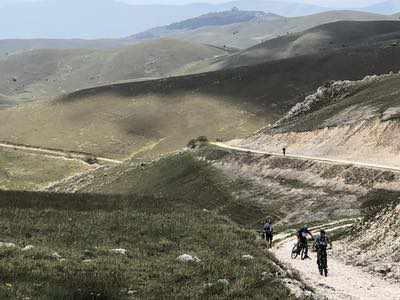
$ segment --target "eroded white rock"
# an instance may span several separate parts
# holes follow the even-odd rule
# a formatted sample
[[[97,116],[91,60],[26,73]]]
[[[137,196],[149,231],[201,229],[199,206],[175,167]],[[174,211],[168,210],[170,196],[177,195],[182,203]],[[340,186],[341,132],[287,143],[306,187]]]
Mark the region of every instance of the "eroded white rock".
[[[246,254],[247,255],[243,255],[242,258],[246,260],[254,260],[254,256]]]
[[[0,248],[13,248],[17,247],[16,244],[12,243],[2,242],[0,242]]]
[[[128,252],[126,249],[118,248],[116,249],[112,249],[109,251],[115,254],[126,255],[127,255],[127,251]]]
[[[33,245],[28,245],[26,246],[20,250],[24,252],[32,250],[34,247]]]
[[[201,261],[198,257],[189,255],[187,254],[182,254],[184,255],[180,255],[177,259],[178,261],[185,262],[199,262]]]

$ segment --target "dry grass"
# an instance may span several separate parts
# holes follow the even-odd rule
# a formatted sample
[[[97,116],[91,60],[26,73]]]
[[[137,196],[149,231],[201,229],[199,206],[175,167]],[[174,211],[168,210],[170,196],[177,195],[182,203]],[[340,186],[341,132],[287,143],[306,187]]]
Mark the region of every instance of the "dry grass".
[[[224,51],[216,48],[178,40],[168,39],[162,39],[109,50],[81,49],[41,49],[22,52],[18,54],[11,55],[4,59],[0,60],[0,93],[11,95],[16,99],[25,100],[42,100],[92,86],[119,81],[166,76],[180,67],[189,63],[218,55],[224,54]]]
[[[88,165],[82,162],[71,160],[67,160],[60,158],[50,158],[45,156],[29,154],[23,152],[5,149],[0,149],[0,189],[5,190],[36,190],[44,187],[53,182],[58,181],[64,178],[90,169]]]

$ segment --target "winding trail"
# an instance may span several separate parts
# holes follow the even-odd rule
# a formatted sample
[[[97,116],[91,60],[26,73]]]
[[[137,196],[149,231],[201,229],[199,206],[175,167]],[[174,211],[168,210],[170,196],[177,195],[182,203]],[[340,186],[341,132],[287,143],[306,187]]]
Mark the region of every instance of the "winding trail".
[[[0,148],[5,148],[14,150],[23,151],[31,153],[40,155],[44,155],[55,158],[59,158],[67,160],[80,160],[80,161],[84,160],[86,154],[82,153],[64,151],[64,150],[49,149],[45,148],[26,145],[13,144],[11,143],[0,142]],[[108,158],[100,157],[95,155],[91,155],[94,157],[100,162],[104,163],[113,164],[121,164],[123,161]]]
[[[298,271],[305,282],[315,289],[316,294],[321,297],[331,300],[400,300],[400,284],[393,283],[369,273],[358,267],[347,264],[330,251],[328,254],[328,261],[329,273],[328,277],[322,277],[319,273],[316,261],[316,253],[309,252],[311,259],[303,261],[300,259],[291,259],[291,251],[296,241],[292,234],[284,233],[274,237],[278,241],[272,251],[280,261]],[[286,158],[311,160],[330,163],[352,165],[367,168],[399,172],[400,168],[384,165],[364,163],[363,162],[340,160],[311,156],[293,155],[287,154]],[[252,153],[283,157],[283,153],[274,153],[231,146],[223,143],[211,143],[214,145],[223,148],[241,152]],[[325,228],[328,232],[352,226],[350,223],[342,224],[340,220],[337,224],[333,223],[323,225],[313,228],[315,232],[320,228]]]
[[[313,156],[295,155],[287,154],[285,156],[281,153],[269,152],[239,147],[231,146],[223,143],[215,142],[210,143],[221,148],[242,152],[260,154],[284,157],[296,159],[310,160],[324,162],[339,164],[346,165],[352,165],[367,168],[374,169],[391,171],[400,172],[400,167],[394,167],[386,165],[373,164],[360,162],[356,161],[352,161],[336,159],[319,157]]]
[[[316,254],[310,251],[309,254],[311,259],[303,261],[299,259],[291,260],[290,253],[296,241],[293,237],[289,237],[278,243],[272,251],[279,260],[289,266],[299,271],[302,278],[306,283],[314,288],[317,295],[326,297],[327,299],[338,300],[400,300],[400,285],[389,282],[368,273],[359,268],[346,264],[329,252],[328,257],[329,274],[327,278],[321,276],[318,270],[316,260]],[[347,224],[332,228],[326,231],[334,231],[351,225]]]

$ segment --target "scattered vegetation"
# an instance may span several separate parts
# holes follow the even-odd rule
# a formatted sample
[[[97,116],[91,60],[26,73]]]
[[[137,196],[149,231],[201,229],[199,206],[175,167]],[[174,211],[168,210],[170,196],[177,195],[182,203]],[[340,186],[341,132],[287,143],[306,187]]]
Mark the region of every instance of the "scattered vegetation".
[[[195,139],[191,139],[188,144],[188,148],[193,149],[201,147],[208,144],[208,138],[205,136],[201,136]]]
[[[362,205],[362,210],[364,217],[365,221],[369,221],[373,219],[378,213],[385,209],[397,206],[400,202],[400,193],[396,191],[382,190],[374,190],[364,195],[366,196],[361,197]]]
[[[291,299],[289,292],[280,281],[273,258],[262,250],[254,232],[244,228],[252,225],[256,214],[252,206],[241,205],[234,200],[223,186],[214,183],[217,175],[191,160],[187,155],[182,158],[163,161],[132,182],[131,188],[140,194],[73,194],[10,192],[1,192],[0,203],[0,230],[2,240],[17,244],[12,248],[0,248],[1,265],[0,272],[1,279],[0,294],[3,298],[17,298],[28,297],[44,299],[120,299],[131,298],[148,299],[171,298],[258,299]],[[201,261],[185,263],[178,261],[177,257],[185,253],[197,256]],[[175,165],[169,177],[163,179],[157,171]],[[127,254],[112,253],[111,249],[125,249]],[[252,255],[255,260],[245,260],[241,257],[246,254]],[[28,245],[35,246],[29,250],[22,248]],[[143,182],[147,174],[155,174]],[[178,168],[184,161],[185,167]]]

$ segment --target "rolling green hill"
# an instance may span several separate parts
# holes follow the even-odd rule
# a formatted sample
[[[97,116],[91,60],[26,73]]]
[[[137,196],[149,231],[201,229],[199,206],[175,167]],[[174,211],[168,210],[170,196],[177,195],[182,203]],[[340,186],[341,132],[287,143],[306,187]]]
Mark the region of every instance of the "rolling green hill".
[[[12,95],[15,100],[19,99],[26,100],[49,98],[91,86],[146,77],[163,77],[180,67],[191,62],[223,54],[226,52],[217,48],[170,39],[161,39],[131,46],[109,50],[77,49],[61,50],[57,49],[35,50],[9,56],[5,59],[0,61],[0,92],[6,95]]]
[[[213,58],[200,62],[188,65],[178,70],[178,74],[201,72],[208,70],[215,70],[249,65],[262,63],[268,61],[282,59],[296,56],[328,53],[340,49],[352,47],[370,47],[374,49],[381,47],[400,45],[400,21],[339,21],[318,26],[308,30],[298,33],[287,35],[266,41],[248,49],[226,56],[217,58]]]
[[[245,22],[230,24],[222,26],[206,26],[193,29],[186,27],[177,30],[174,25],[173,28],[166,27],[156,28],[128,38],[131,41],[157,38],[165,36],[222,47],[226,46],[235,48],[244,49],[254,46],[264,41],[289,34],[298,33],[323,24],[340,21],[364,21],[393,20],[395,17],[355,11],[330,11],[302,17],[294,17],[288,18],[275,15],[270,15],[260,16]]]
[[[373,48],[345,48],[327,54],[303,56],[251,66],[208,73],[140,82],[129,82],[92,88],[76,92],[54,101],[25,105],[12,109],[0,111],[3,124],[0,128],[0,139],[12,142],[68,150],[77,150],[107,157],[123,158],[130,157],[151,157],[177,150],[186,145],[191,138],[201,135],[205,135],[212,139],[218,138],[227,139],[241,138],[275,121],[285,114],[290,108],[328,80],[343,79],[359,79],[368,74],[379,74],[400,69],[400,62],[397,58],[400,53],[400,47],[383,47]]]

